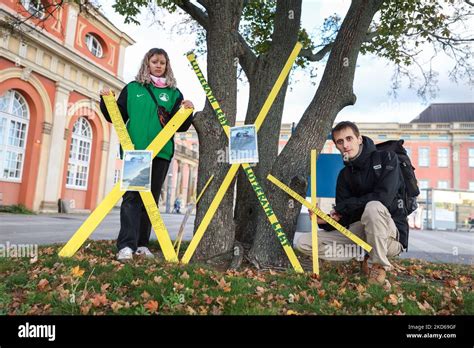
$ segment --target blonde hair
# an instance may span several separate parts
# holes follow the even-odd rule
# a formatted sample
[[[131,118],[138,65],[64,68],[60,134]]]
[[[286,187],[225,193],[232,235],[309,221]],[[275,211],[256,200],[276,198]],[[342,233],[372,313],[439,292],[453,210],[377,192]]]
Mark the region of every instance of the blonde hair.
[[[166,68],[164,76],[169,87],[173,89],[177,87],[177,83],[172,70],[170,62],[169,57],[166,51],[160,48],[151,48],[145,55],[142,61],[142,63],[138,73],[135,78],[135,82],[136,81],[143,85],[151,83],[149,64],[150,59],[155,55],[163,55],[166,60]]]

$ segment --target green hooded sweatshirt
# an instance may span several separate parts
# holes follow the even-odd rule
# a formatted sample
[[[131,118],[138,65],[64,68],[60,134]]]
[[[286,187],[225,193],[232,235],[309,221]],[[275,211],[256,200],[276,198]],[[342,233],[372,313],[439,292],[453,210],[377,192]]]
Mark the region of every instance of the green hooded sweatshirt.
[[[145,150],[162,129],[158,114],[157,106],[150,94],[149,89],[154,95],[159,106],[166,112],[173,116],[179,109],[183,96],[179,89],[170,87],[160,88],[156,87],[152,84],[148,84],[149,90],[145,86],[135,81],[126,85],[120,94],[117,103],[123,119],[126,124],[128,132],[136,150]],[[170,161],[174,153],[174,141],[172,137],[159,153],[157,157]],[[177,131],[184,132],[188,130],[192,122],[192,114]],[[101,97],[100,107],[103,114],[107,121],[111,123],[111,120],[102,98]]]

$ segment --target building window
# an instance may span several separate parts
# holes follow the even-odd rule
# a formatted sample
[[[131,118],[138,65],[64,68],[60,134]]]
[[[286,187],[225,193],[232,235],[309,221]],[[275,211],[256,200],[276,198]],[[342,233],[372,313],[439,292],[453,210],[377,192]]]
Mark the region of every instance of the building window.
[[[377,136],[379,137],[377,138],[382,139],[387,139],[387,135],[383,134],[381,134]]]
[[[438,180],[438,188],[441,189],[448,189],[448,181],[444,180],[440,180],[439,182]]]
[[[426,200],[427,198],[427,190],[429,187],[429,180],[418,180],[418,184],[420,191],[420,198]]]
[[[448,140],[449,138],[450,137],[446,134],[445,134],[438,135],[438,138],[444,140]]]
[[[27,104],[25,100],[21,94],[14,90],[10,90],[0,97],[0,180],[20,182],[22,176],[22,172],[24,161],[29,120],[29,112]]]
[[[43,19],[45,15],[45,11],[44,6],[40,0],[22,0],[21,2],[24,8],[33,16],[39,19]]]
[[[439,148],[438,151],[438,167],[448,167],[448,159],[449,149],[447,148]]]
[[[468,149],[469,163],[469,167],[474,167],[474,148],[470,148]]]
[[[474,181],[470,181],[468,185],[469,185],[468,188],[469,191],[474,191]]]
[[[89,33],[90,34],[86,34],[85,40],[87,47],[92,54],[100,59],[103,55],[103,51],[102,46],[98,39],[93,35]]]
[[[410,139],[411,137],[409,134],[405,134],[400,137],[400,138],[405,140],[406,139]]]
[[[429,187],[429,180],[420,180],[418,181],[419,189],[428,189]]]
[[[429,139],[429,136],[426,134],[420,134],[420,139]]]
[[[80,117],[75,123],[73,128],[72,137],[70,148],[67,177],[66,187],[71,188],[87,189],[87,185],[90,162],[90,157],[92,142],[92,130],[90,124],[84,117]]]
[[[419,161],[418,165],[421,167],[429,167],[429,155],[430,149],[427,147],[422,147],[420,148],[419,149]]]

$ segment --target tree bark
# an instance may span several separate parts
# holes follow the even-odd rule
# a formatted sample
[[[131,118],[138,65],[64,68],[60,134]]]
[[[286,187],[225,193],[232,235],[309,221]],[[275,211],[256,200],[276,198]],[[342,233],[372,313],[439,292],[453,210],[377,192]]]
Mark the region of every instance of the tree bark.
[[[333,46],[321,81],[313,99],[305,112],[294,133],[285,147],[274,163],[271,170],[272,174],[304,197],[307,185],[306,179],[310,172],[310,153],[311,149],[321,150],[333,123],[337,115],[345,106],[354,104],[356,100],[353,90],[353,82],[357,59],[361,45],[365,38],[371,21],[384,0],[353,0],[339,31]],[[255,227],[257,232],[249,256],[253,263],[259,265],[283,266],[288,265],[287,258],[272,229],[266,219],[258,219]],[[289,240],[293,241],[296,225],[296,221],[301,208],[300,204],[290,202],[291,198],[285,193],[272,184],[266,184],[266,190],[267,196]]]
[[[243,66],[248,78],[250,90],[248,108],[245,123],[250,124],[254,123],[258,114],[278,77],[297,41],[301,14],[301,0],[279,0],[277,4],[274,29],[272,36],[272,43],[268,52],[259,56],[256,60],[256,65],[248,67]],[[257,166],[253,168],[255,174],[265,191],[267,184],[266,175],[270,170],[278,154],[280,129],[285,97],[288,84],[288,78],[284,83],[267,116],[258,134],[259,162]],[[236,222],[236,239],[246,245],[251,245],[254,239],[257,225],[259,220],[267,220],[265,214],[252,189],[244,172],[240,171],[237,184],[237,194],[235,218]]]
[[[227,1],[223,0],[216,0],[206,6],[207,2],[201,1],[207,9],[207,70],[208,82],[223,111],[227,116],[230,124],[235,124],[237,89],[236,66],[234,60],[236,53],[235,34],[238,29],[243,4],[242,0]],[[204,110],[197,115],[193,123],[196,129],[199,139],[199,159],[198,192],[200,192],[211,175],[215,177],[198,204],[195,222],[195,232],[200,224],[210,204],[229,168],[228,163],[219,160],[228,145],[228,140],[210,104],[207,100]],[[235,237],[235,228],[233,218],[233,203],[234,185],[231,185],[211,222],[208,227],[194,255],[194,259],[207,259],[232,249]]]

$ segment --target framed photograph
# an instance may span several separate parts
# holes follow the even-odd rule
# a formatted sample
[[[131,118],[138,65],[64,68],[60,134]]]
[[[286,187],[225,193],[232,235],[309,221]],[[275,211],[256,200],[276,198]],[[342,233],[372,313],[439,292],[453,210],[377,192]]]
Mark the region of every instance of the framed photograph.
[[[129,151],[124,151],[121,184],[121,191],[151,191],[151,173],[152,151],[142,150],[133,150]]]
[[[245,125],[243,126],[231,127],[230,130],[229,153],[229,163],[233,164],[236,163],[259,163],[258,150],[257,133],[254,125]]]

